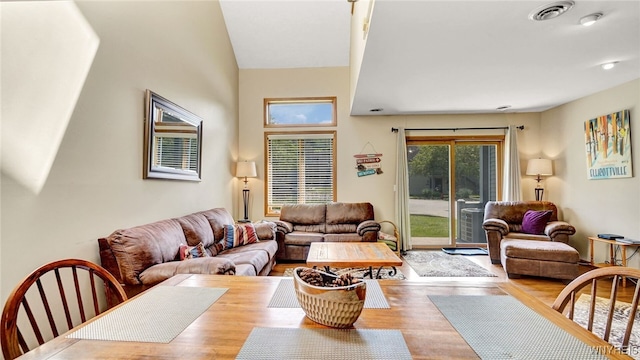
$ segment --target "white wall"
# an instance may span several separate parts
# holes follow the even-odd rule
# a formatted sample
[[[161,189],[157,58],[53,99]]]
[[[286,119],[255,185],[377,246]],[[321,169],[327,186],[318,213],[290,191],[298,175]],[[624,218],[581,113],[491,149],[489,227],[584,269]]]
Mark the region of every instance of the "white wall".
[[[520,151],[522,155],[522,171],[526,169],[526,159],[538,156],[539,148],[538,140],[540,115],[536,113],[515,114],[505,113],[486,115],[431,115],[409,116],[349,116],[349,68],[259,70],[240,70],[240,138],[239,143],[240,159],[255,160],[258,168],[258,179],[250,179],[251,195],[250,217],[255,220],[264,219],[264,149],[263,98],[285,97],[337,96],[338,115],[337,136],[337,200],[344,202],[369,202],[373,204],[377,220],[394,220],[394,191],[396,164],[396,134],[391,132],[391,128],[401,126],[408,128],[433,127],[461,127],[525,125],[525,130],[518,133]],[[357,178],[353,155],[372,150],[366,143],[371,143],[375,151],[383,154],[381,163],[383,174]],[[523,185],[525,199],[533,200],[534,179],[524,178]]]
[[[589,259],[587,237],[602,233],[617,233],[630,238],[640,239],[640,155],[640,111],[640,80],[635,80],[627,83],[546,111],[541,114],[540,142],[543,156],[554,160],[554,176],[547,180],[545,194],[561,208],[565,219],[576,227],[577,233],[571,238],[571,244],[579,250],[583,259]],[[630,110],[632,153],[632,161],[635,168],[633,177],[621,179],[588,180],[585,139],[584,134],[584,122],[590,119],[626,109]],[[606,257],[606,246],[597,244],[594,252],[596,261],[603,262]],[[628,265],[640,268],[640,255],[635,255]]]
[[[100,2],[78,2],[78,7],[100,39],[100,45],[50,172],[40,192],[36,194],[4,173],[1,180],[1,256],[2,302],[20,280],[39,265],[59,258],[76,257],[99,262],[97,238],[106,236],[116,229],[142,224],[215,207],[224,207],[234,212],[235,200],[233,196],[239,182],[233,175],[233,165],[237,157],[238,71],[218,1],[133,2],[108,1]],[[202,182],[142,180],[144,91],[148,88],[203,118]],[[33,40],[28,33],[2,33],[3,38],[9,36]]]

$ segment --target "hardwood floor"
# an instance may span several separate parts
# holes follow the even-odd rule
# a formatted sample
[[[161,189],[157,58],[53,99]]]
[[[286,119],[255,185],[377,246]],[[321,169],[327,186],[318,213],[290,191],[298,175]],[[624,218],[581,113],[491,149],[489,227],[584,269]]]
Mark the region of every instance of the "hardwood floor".
[[[509,279],[501,265],[495,265],[491,264],[488,256],[468,256],[467,258],[492,272],[497,277],[489,278],[467,278],[451,277],[447,278],[425,277],[418,276],[408,263],[404,262],[398,269],[404,274],[407,280],[412,281],[423,282],[436,285],[476,286],[482,283],[507,282],[517,286],[524,291],[537,298],[550,307],[565,286],[562,280],[533,277],[523,277],[519,279]],[[282,276],[286,268],[292,268],[298,266],[307,266],[304,262],[298,263],[277,263],[269,276]],[[590,266],[580,266],[580,272],[583,273],[592,269]],[[630,289],[628,296],[630,300],[632,294],[633,284],[628,284],[626,289]]]

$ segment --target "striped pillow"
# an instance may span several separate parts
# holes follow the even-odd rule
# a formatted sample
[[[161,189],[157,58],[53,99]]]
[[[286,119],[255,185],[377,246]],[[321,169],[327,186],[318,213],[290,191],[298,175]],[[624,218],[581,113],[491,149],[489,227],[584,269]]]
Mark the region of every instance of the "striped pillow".
[[[245,224],[224,225],[223,249],[228,249],[239,246],[255,243],[259,241],[257,237],[255,228],[253,224],[249,223]]]

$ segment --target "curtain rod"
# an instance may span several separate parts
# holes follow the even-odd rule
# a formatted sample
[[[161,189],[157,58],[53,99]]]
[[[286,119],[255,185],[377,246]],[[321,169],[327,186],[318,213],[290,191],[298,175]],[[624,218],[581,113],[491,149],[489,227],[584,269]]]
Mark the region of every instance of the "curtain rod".
[[[405,131],[417,130],[430,131],[435,130],[444,131],[444,130],[448,131],[469,130],[474,130],[497,129],[507,129],[510,127],[469,127],[465,128],[406,128]],[[524,125],[520,125],[515,128],[522,130],[524,129]],[[393,128],[392,126],[391,131],[394,132],[398,132],[398,128]]]

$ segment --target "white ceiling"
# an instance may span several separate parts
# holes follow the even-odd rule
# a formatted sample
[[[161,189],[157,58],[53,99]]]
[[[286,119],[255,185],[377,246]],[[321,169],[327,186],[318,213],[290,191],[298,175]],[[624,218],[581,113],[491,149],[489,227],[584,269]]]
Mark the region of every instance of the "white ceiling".
[[[533,21],[528,18],[531,11],[556,1],[414,0],[377,0],[373,10],[367,41],[351,113],[357,115],[425,114],[434,113],[491,113],[501,106],[509,105],[508,112],[534,112],[544,110],[640,77],[640,0],[613,1],[575,0],[575,5],[563,15],[551,20]],[[346,0],[291,0],[287,1],[221,0],[221,5],[238,64],[241,69],[256,69],[349,66],[351,4]],[[600,21],[590,27],[579,26],[579,18],[597,12],[604,14]],[[614,69],[605,72],[599,65],[609,61],[619,61]],[[369,112],[375,108],[383,108],[378,112]]]

